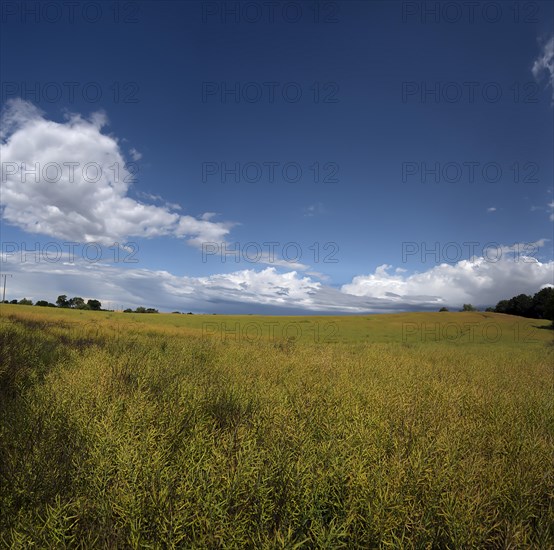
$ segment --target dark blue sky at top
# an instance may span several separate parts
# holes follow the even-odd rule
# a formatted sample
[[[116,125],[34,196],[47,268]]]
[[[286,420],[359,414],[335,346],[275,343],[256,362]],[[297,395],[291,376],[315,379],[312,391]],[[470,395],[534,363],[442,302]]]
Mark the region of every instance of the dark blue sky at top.
[[[457,23],[423,21],[416,15],[403,21],[403,2],[338,2],[338,12],[331,14],[331,3],[320,2],[320,23],[314,22],[313,2],[300,2],[304,13],[296,23],[285,20],[279,6],[272,22],[267,22],[267,9],[261,1],[262,21],[248,23],[243,9],[236,23],[231,14],[222,20],[221,10],[234,2],[120,2],[120,22],[113,22],[113,2],[102,2],[103,16],[99,22],[87,22],[80,7],[74,21],[33,21],[33,15],[4,13],[1,62],[2,102],[16,95],[35,100],[27,88],[38,82],[43,92],[47,83],[79,82],[73,102],[65,91],[60,99],[52,102],[43,97],[36,101],[50,119],[61,121],[66,110],[86,115],[103,108],[111,122],[106,131],[118,137],[125,152],[134,147],[142,153],[138,178],[130,196],[148,193],[181,205],[185,214],[219,213],[217,219],[237,222],[228,239],[232,242],[298,241],[304,254],[300,261],[329,276],[331,284],[341,284],[382,264],[421,270],[430,268],[416,260],[402,263],[402,242],[498,242],[506,245],[553,237],[546,204],[552,201],[553,163],[552,93],[545,80],[536,84],[530,69],[540,50],[540,41],[553,34],[552,2],[536,2],[538,13],[524,11],[514,23],[513,2],[497,2],[504,10],[499,22],[486,21],[478,7],[473,24],[467,22],[467,14]],[[193,276],[237,270],[235,262],[201,261],[201,253],[173,237],[140,242],[143,266]],[[211,176],[202,182],[203,162],[250,163],[278,162],[274,183],[268,181],[266,172],[256,184]],[[453,162],[465,168],[459,182],[421,182],[417,174],[402,182],[402,163],[431,164]],[[236,103],[231,95],[201,96],[206,81],[211,87],[253,84],[264,91],[260,101]],[[414,94],[402,99],[403,81],[442,90],[450,82],[449,93],[462,89],[462,98],[452,102]],[[309,247],[314,243],[338,243],[337,263],[314,263]],[[314,182],[313,163],[319,161],[322,178],[329,173],[322,167],[330,162],[339,166],[335,182]],[[499,182],[482,181],[481,166],[489,161],[502,167],[503,175]],[[303,171],[299,183],[282,181],[281,168],[286,163],[298,163]],[[282,91],[287,83],[297,83],[303,96],[296,104],[283,100]],[[86,82],[96,82],[103,93],[99,101],[84,100],[81,93]],[[503,95],[496,103],[482,97],[486,83],[496,83]],[[25,240],[25,233],[6,226],[3,239]],[[538,170],[533,181],[514,182],[514,162],[520,166],[520,180]],[[470,182],[464,162],[477,162],[476,181]],[[265,82],[277,82],[274,103],[269,103]],[[466,82],[476,82],[474,102],[470,102]],[[551,242],[539,252],[543,259],[552,259]],[[314,84],[320,88],[319,102],[314,101]]]

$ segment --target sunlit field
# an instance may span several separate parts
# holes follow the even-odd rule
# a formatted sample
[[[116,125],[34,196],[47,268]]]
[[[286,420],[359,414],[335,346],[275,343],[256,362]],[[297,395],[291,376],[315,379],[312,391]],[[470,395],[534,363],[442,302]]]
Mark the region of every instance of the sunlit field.
[[[115,313],[4,305],[0,309],[0,545],[18,548],[554,548],[554,345],[550,322],[490,313],[422,313],[342,317],[280,317]]]

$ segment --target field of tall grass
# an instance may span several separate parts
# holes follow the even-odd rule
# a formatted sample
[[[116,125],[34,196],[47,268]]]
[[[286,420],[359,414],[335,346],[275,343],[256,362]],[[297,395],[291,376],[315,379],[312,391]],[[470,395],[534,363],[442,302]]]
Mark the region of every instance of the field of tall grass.
[[[466,313],[403,314],[356,317],[283,318],[126,314],[1,305],[0,315],[0,546],[30,548],[554,548],[554,348],[548,323],[496,314]]]

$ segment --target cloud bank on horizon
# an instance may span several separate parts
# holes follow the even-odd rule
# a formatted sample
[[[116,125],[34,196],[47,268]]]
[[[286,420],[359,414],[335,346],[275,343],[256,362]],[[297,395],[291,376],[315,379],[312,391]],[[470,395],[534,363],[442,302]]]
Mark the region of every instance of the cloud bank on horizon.
[[[553,262],[542,262],[530,257],[505,257],[493,263],[481,256],[453,264],[441,264],[425,272],[406,275],[400,269],[390,274],[391,266],[383,265],[376,268],[373,274],[355,276],[351,282],[338,289],[323,284],[295,271],[281,272],[273,266],[258,270],[251,269],[202,277],[178,276],[167,271],[140,268],[126,269],[112,265],[82,261],[55,263],[21,263],[14,260],[14,256],[4,253],[0,260],[16,277],[11,281],[12,291],[34,300],[47,298],[53,301],[58,294],[79,295],[87,298],[96,298],[125,306],[153,305],[164,310],[189,310],[208,313],[272,313],[276,314],[325,313],[381,313],[411,310],[435,310],[441,306],[460,307],[464,302],[480,306],[494,305],[500,300],[520,293],[533,294],[546,286],[552,286]],[[44,295],[44,288],[49,289],[49,296]]]

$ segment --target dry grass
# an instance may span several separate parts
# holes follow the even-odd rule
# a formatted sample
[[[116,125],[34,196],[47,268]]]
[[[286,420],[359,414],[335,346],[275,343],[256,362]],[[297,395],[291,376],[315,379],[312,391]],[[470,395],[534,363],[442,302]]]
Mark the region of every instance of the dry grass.
[[[17,306],[2,309],[0,364],[0,543],[17,548],[553,548],[554,544],[554,361],[551,331],[534,328],[532,342],[425,342],[401,338],[401,316],[375,316],[380,337],[369,344],[360,336],[365,318],[348,318],[338,342],[272,341],[239,342],[203,337],[197,326],[165,326],[161,315],[152,324],[91,312],[79,317]],[[192,323],[191,316],[175,316],[182,323]],[[497,323],[514,322],[499,315]]]

